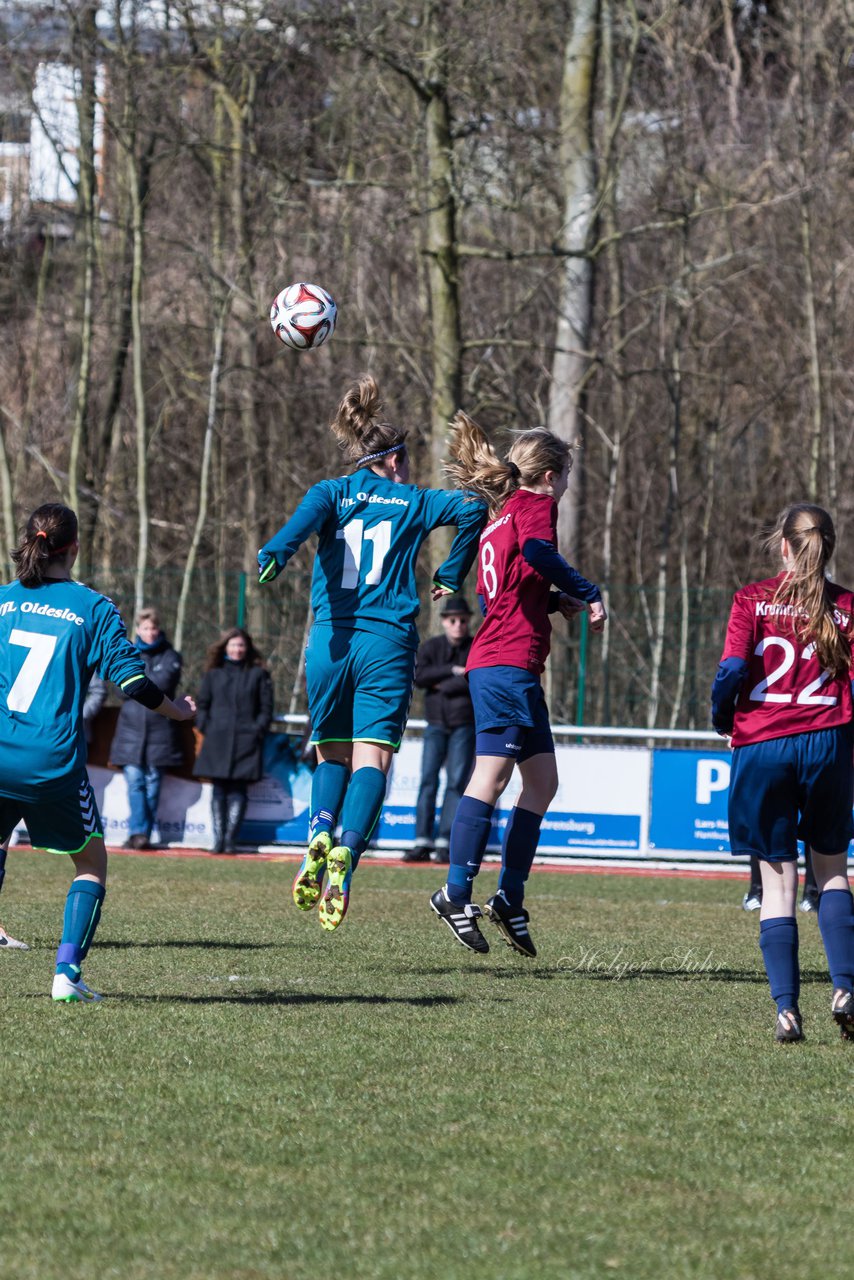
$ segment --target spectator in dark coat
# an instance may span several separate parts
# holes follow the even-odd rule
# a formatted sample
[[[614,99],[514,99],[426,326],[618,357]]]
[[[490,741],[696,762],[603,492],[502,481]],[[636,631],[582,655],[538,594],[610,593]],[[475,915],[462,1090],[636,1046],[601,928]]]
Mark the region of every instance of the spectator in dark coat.
[[[178,724],[130,699],[126,699],[120,710],[110,751],[110,762],[122,767],[127,784],[130,809],[130,832],[124,848],[143,849],[150,847],[151,833],[156,820],[163,770],[183,764],[184,753]],[[174,699],[181,675],[182,656],[173,649],[161,628],[159,616],[154,608],[143,608],[136,618],[136,644],[148,677],[169,699]]]
[[[212,779],[213,784],[212,809],[215,853],[233,852],[246,809],[248,785],[262,777],[264,740],[273,715],[273,691],[271,679],[248,633],[240,628],[231,628],[208,651],[206,668],[197,702],[197,726],[204,735],[204,741],[194,767],[194,775]]]
[[[469,779],[475,748],[474,716],[464,668],[473,639],[469,630],[471,611],[463,596],[448,596],[441,609],[442,634],[426,640],[418,651],[414,683],[425,691],[425,711],[427,722],[423,743],[421,780],[416,811],[416,837],[414,847],[404,854],[404,861],[425,861],[429,854],[435,862],[447,863],[450,829],[459,799]],[[446,785],[437,838],[433,839],[436,800],[440,770],[445,765]]]

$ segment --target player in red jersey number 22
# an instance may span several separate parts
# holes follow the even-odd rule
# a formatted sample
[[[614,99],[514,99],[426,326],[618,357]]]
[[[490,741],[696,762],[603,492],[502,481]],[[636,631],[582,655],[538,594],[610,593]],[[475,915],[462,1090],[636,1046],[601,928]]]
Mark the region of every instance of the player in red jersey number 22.
[[[767,545],[781,555],[784,569],[775,577],[747,585],[734,595],[723,653],[712,691],[712,720],[717,731],[732,738],[733,753],[728,806],[731,853],[759,857],[761,872],[760,945],[777,1013],[775,1037],[781,1044],[803,1040],[799,999],[798,929],[795,912],[797,885],[797,841],[810,844],[819,897],[818,922],[834,988],[831,1009],[844,1039],[854,1040],[854,907],[847,877],[847,850],[854,831],[852,820],[852,745],[851,638],[854,633],[854,594],[826,579],[826,568],[836,546],[832,518],[821,507],[797,503],[782,514]]]

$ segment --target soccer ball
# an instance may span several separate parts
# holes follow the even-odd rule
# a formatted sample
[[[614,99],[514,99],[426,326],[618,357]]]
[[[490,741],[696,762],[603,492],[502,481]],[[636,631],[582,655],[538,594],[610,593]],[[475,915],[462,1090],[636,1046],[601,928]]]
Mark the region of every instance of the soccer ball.
[[[320,347],[334,332],[337,316],[337,306],[331,295],[320,286],[308,283],[295,283],[287,286],[278,293],[271,306],[270,319],[274,333],[288,347],[299,350]]]

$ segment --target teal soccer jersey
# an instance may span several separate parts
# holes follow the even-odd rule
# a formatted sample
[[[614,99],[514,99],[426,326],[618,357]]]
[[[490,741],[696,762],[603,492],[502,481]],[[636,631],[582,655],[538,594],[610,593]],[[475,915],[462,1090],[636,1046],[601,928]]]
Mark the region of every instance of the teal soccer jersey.
[[[143,663],[127,637],[125,626],[113,602],[78,582],[50,578],[37,587],[25,587],[18,581],[0,589],[0,794],[28,801],[58,795],[78,785],[86,764],[86,746],[81,716],[85,694],[93,671],[128,690],[145,678]]]
[[[435,571],[434,580],[453,591],[459,591],[476,555],[479,534],[486,517],[485,505],[460,493],[394,483],[365,467],[348,476],[323,481],[311,487],[287,524],[262,548],[258,556],[263,565],[271,556],[282,569],[311,533],[319,534],[312,583],[312,606],[316,623],[372,632],[415,650],[419,641],[415,621],[420,607],[415,587],[415,564],[421,544],[434,528],[456,525],[457,531],[447,560]]]

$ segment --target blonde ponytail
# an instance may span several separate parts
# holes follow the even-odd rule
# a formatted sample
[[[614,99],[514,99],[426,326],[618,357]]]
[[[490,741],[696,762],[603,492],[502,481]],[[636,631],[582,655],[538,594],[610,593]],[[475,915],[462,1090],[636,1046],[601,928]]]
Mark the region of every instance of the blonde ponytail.
[[[778,550],[783,537],[788,543],[793,561],[775,594],[774,603],[789,604],[793,610],[793,623],[800,641],[813,644],[821,667],[835,678],[849,673],[851,662],[851,647],[849,641],[840,631],[834,616],[834,605],[827,588],[826,569],[835,549],[836,538],[832,519],[826,511],[812,504],[800,503],[790,507],[781,514],[767,544],[770,549]]]
[[[491,516],[495,515],[517,488],[538,485],[548,471],[560,472],[571,467],[571,451],[569,444],[542,427],[518,432],[508,453],[506,461],[502,461],[477,423],[462,411],[458,411],[450,425],[450,453],[452,461],[446,464],[444,470],[460,488],[471,490],[488,503]]]

